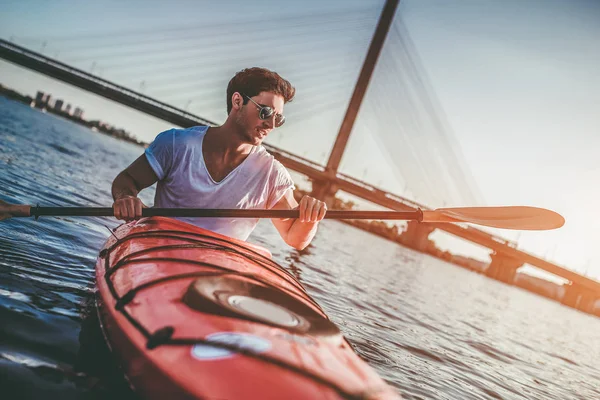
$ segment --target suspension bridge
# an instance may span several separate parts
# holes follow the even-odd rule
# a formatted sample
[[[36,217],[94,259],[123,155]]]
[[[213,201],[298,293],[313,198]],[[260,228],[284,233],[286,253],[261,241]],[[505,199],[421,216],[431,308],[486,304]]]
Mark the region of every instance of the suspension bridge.
[[[236,71],[215,79],[216,74],[223,75],[223,65],[259,65],[270,56],[273,65],[299,72],[288,77],[296,85],[307,87],[296,107],[287,113],[290,120],[297,118],[309,126],[316,126],[313,120],[330,118],[342,122],[326,162],[316,161],[271,144],[264,145],[286,167],[304,175],[312,182],[314,196],[330,201],[339,190],[387,208],[399,210],[429,209],[419,202],[387,191],[341,171],[340,165],[352,131],[366,127],[384,132],[377,137],[383,149],[395,149],[391,159],[405,186],[432,205],[480,203],[477,189],[465,166],[453,136],[419,63],[417,53],[396,10],[398,1],[388,0],[379,18],[363,11],[311,16],[289,16],[260,32],[260,37],[270,37],[267,30],[280,31],[283,24],[287,35],[273,36],[272,48],[280,41],[284,49],[278,54],[243,54],[244,42],[253,40],[252,33],[236,26],[225,35],[214,36],[209,34],[219,23],[191,27],[179,26],[160,30],[121,32],[111,41],[109,35],[35,39],[41,45],[38,52],[9,40],[0,39],[0,57],[10,62],[99,95],[177,126],[216,125],[224,107],[225,80]],[[490,249],[492,261],[485,274],[508,284],[514,283],[516,271],[526,263],[568,280],[562,303],[589,312],[600,297],[600,283],[516,248],[514,243],[470,226],[447,224],[419,224],[411,222],[403,234],[411,247],[425,251],[430,233],[439,229]],[[338,42],[342,32],[353,34],[365,56],[362,64],[348,58],[347,42]],[[364,109],[377,110],[372,117],[366,112],[358,118]],[[284,50],[295,45],[293,56]],[[239,33],[249,36],[240,43]],[[32,38],[23,38],[24,43],[32,43]],[[89,64],[88,71],[78,65]],[[52,44],[53,57],[46,55],[50,50]],[[344,116],[341,105],[347,105]],[[317,90],[309,87],[316,84]]]

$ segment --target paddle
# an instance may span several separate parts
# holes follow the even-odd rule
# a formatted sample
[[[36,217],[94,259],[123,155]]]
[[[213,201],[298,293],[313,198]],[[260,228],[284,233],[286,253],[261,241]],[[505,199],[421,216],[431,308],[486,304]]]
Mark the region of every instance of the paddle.
[[[564,218],[555,212],[541,208],[520,206],[509,206],[507,207],[479,207],[445,208],[434,210],[396,211],[362,211],[330,210],[325,214],[325,219],[357,219],[380,220],[415,220],[420,222],[443,223],[472,223],[485,226],[507,229],[530,230],[547,230],[559,228],[564,225]],[[299,218],[299,210],[228,209],[167,208],[144,208],[142,212],[143,216],[190,217],[270,218]],[[113,209],[100,207],[44,207],[25,205],[13,205],[0,200],[0,220],[16,217],[63,216],[113,216]]]

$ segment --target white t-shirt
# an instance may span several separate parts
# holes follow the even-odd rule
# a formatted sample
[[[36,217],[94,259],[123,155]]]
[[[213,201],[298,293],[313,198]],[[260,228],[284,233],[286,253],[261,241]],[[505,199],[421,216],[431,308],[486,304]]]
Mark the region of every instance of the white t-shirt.
[[[145,151],[145,155],[158,178],[154,206],[169,208],[264,209],[270,209],[279,201],[287,190],[294,187],[294,183],[288,171],[262,146],[254,146],[251,152],[244,161],[219,182],[215,182],[206,168],[202,150],[203,141],[208,126],[196,126],[188,129],[172,129],[160,133]],[[230,237],[246,240],[258,222],[256,218],[177,218],[195,225]]]

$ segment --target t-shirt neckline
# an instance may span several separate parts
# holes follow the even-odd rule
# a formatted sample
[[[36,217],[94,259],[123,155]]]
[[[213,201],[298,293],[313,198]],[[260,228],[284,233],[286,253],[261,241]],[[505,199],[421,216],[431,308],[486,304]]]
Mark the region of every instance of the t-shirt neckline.
[[[258,146],[253,146],[251,151],[241,163],[231,171],[221,180],[217,182],[212,176],[208,170],[205,160],[203,152],[204,139],[209,128],[207,126],[202,135],[200,142],[200,154],[202,162],[202,165],[207,175],[212,183],[216,185],[219,185],[223,183],[236,173],[237,171],[241,169],[248,160],[257,150]]]

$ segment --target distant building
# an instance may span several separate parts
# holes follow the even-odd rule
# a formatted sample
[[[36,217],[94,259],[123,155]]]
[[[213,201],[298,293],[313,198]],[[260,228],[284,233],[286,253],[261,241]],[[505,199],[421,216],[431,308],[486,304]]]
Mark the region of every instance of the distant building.
[[[39,91],[36,93],[35,102],[38,105],[44,104],[43,103],[45,96],[44,92]]]
[[[59,112],[62,111],[62,107],[64,103],[65,102],[61,99],[57,99],[54,104],[54,110]]]
[[[84,110],[79,107],[76,107],[74,111],[73,116],[75,118],[83,119]]]
[[[51,95],[45,93],[39,90],[36,94],[35,101],[35,105],[38,107],[43,108],[49,105],[49,104],[51,100]]]
[[[71,104],[67,104],[64,111],[69,115],[72,115],[71,108]]]

